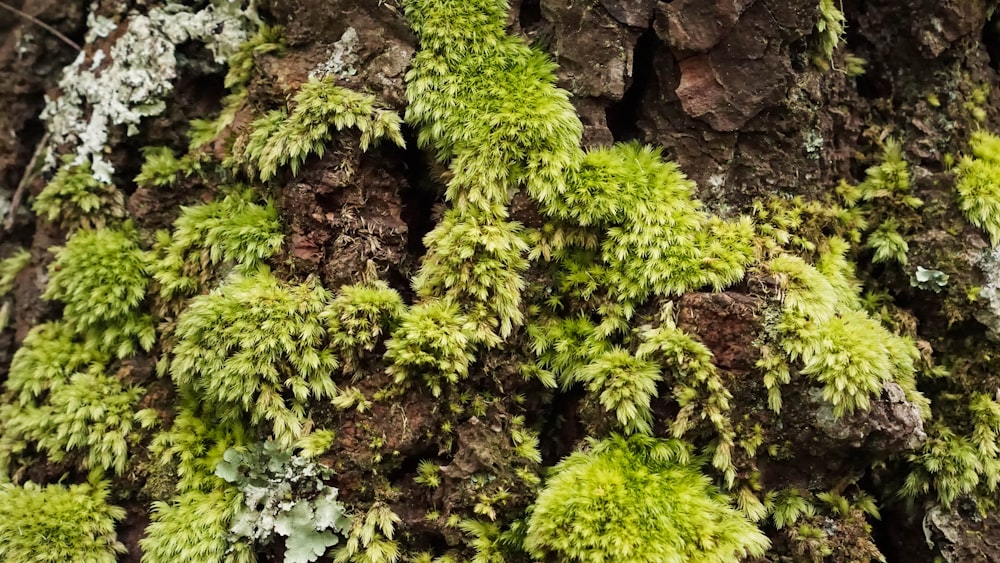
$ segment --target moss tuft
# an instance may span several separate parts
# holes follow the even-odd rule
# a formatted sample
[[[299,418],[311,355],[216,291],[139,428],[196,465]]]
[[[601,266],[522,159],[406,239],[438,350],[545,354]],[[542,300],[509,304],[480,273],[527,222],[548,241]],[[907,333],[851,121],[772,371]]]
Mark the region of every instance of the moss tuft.
[[[65,487],[58,485],[40,486],[30,482],[21,487],[11,484],[0,484],[0,559],[13,562],[62,563],[69,561],[83,561],[97,563],[114,563],[126,550],[116,537],[114,524],[125,517],[124,509],[106,504],[110,486],[106,481],[93,485],[82,484]]]
[[[955,169],[959,206],[972,224],[983,229],[988,235],[993,246],[997,246],[1000,241],[1000,137],[984,131],[978,131],[972,134],[969,144],[973,155],[962,156]]]
[[[617,436],[601,441],[591,440],[589,450],[576,452],[556,465],[529,518],[525,546],[539,559],[550,553],[563,561],[587,563],[626,563],[737,562],[746,557],[762,556],[769,545],[767,538],[730,505],[728,497],[719,493],[689,460],[686,447],[677,440],[663,441],[638,435],[628,439]]]
[[[290,448],[301,433],[306,418],[305,407],[310,398],[331,398],[337,393],[330,373],[338,365],[335,358],[325,345],[325,330],[320,315],[330,298],[326,290],[314,283],[292,286],[281,283],[265,268],[252,275],[232,279],[208,295],[196,297],[177,321],[176,335],[178,339],[171,364],[172,378],[183,389],[191,389],[207,407],[223,421],[237,423],[247,420],[251,424],[269,423],[276,442]]]

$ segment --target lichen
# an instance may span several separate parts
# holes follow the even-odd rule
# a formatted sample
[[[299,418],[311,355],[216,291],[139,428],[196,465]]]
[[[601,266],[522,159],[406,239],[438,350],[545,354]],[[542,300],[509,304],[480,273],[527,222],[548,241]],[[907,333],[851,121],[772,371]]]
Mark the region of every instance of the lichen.
[[[92,14],[88,20],[87,43],[102,45],[98,49],[81,51],[73,63],[66,67],[59,82],[60,96],[48,99],[41,117],[46,121],[52,147],[73,146],[75,165],[89,165],[96,180],[110,185],[115,168],[104,157],[112,127],[123,125],[129,135],[135,134],[143,118],[163,113],[167,95],[172,91],[177,72],[177,45],[192,40],[203,43],[212,53],[218,63],[224,62],[247,37],[248,32],[258,21],[253,7],[245,8],[240,0],[215,0],[205,9],[195,12],[179,3],[169,3],[162,7],[154,7],[145,14],[129,13],[120,27],[109,19]],[[46,164],[56,166],[56,154],[51,150]]]

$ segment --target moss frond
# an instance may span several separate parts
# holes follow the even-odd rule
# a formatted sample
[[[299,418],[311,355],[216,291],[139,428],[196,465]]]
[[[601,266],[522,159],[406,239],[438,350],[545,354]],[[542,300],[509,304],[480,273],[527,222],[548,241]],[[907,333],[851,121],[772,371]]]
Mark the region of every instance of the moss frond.
[[[969,143],[972,154],[962,157],[955,168],[956,186],[960,208],[972,224],[986,231],[993,247],[1000,243],[1000,137],[984,131],[978,131],[973,133]]]
[[[99,342],[105,349],[121,358],[130,356],[140,349],[149,351],[156,339],[151,317],[141,312],[148,282],[148,258],[138,245],[138,236],[131,224],[125,223],[120,230],[102,229],[91,231],[82,230],[71,236],[64,247],[55,249],[56,261],[49,267],[49,282],[43,297],[48,300],[58,300],[64,303],[63,321],[70,330]]]
[[[426,236],[424,242],[429,250],[420,271],[413,281],[414,288],[423,298],[444,297],[459,303],[482,304],[479,308],[473,306],[469,312],[472,321],[481,327],[480,332],[489,335],[480,339],[495,343],[510,335],[514,327],[522,325],[521,294],[525,286],[522,275],[528,266],[524,254],[528,247],[519,223],[488,219],[472,213],[462,213],[453,208],[436,227]]]
[[[470,364],[476,359],[471,351],[475,337],[475,327],[452,300],[435,299],[412,306],[402,317],[399,326],[386,343],[386,359],[392,364],[386,369],[400,384],[414,378],[422,379],[434,396],[440,396],[445,384],[453,384],[468,377]]]
[[[86,561],[96,563],[114,563],[126,550],[124,545],[118,541],[114,525],[125,517],[125,511],[119,507],[108,505],[109,483],[101,482],[94,485],[83,484],[66,487],[59,485],[40,486],[28,481],[23,487],[10,484],[0,484],[0,559],[13,562],[63,563],[67,561]]]
[[[655,329],[645,329],[640,332],[641,340],[635,355],[641,359],[655,359],[664,369],[665,380],[674,382],[673,395],[680,409],[671,427],[672,436],[679,439],[695,426],[697,419],[708,420],[716,432],[717,438],[713,447],[712,465],[724,475],[727,486],[732,486],[735,478],[735,468],[732,462],[735,436],[730,417],[730,400],[732,396],[714,365],[711,351],[703,344],[690,335],[677,328],[674,320],[670,318]]]
[[[154,501],[152,507],[152,520],[139,544],[143,551],[142,563],[174,563],[178,561],[210,561],[224,563],[256,563],[256,558],[249,543],[230,540],[230,526],[243,501],[242,496],[232,487],[219,487],[206,492],[198,490],[189,491],[168,502]]]
[[[252,123],[250,133],[238,162],[247,166],[249,172],[265,181],[273,178],[281,167],[289,166],[294,176],[310,154],[322,157],[334,131],[355,128],[361,132],[361,146],[364,151],[386,138],[401,147],[405,145],[401,130],[402,120],[394,111],[379,107],[374,96],[355,92],[335,85],[336,77],[313,78],[303,85],[294,98],[294,110],[276,110]]]
[[[636,435],[628,439],[617,436],[601,441],[591,441],[590,451],[577,451],[556,465],[537,501],[529,519],[525,547],[539,558],[551,554],[564,561],[637,563],[652,561],[667,563],[698,562],[739,562],[745,557],[761,556],[770,545],[765,535],[730,505],[730,499],[714,488],[707,477],[688,461],[686,446],[675,440],[667,441]]]
[[[325,344],[325,330],[320,314],[331,299],[326,290],[314,283],[292,286],[281,283],[265,268],[250,276],[234,278],[208,295],[196,297],[177,321],[177,339],[171,369],[172,378],[182,389],[189,388],[224,421],[239,422],[247,416],[251,424],[270,423],[276,442],[290,448],[301,433],[305,418],[305,405],[310,398],[331,398],[337,393],[331,375],[338,362]]]
[[[345,372],[353,372],[357,367],[361,354],[373,352],[382,339],[383,334],[393,332],[407,309],[400,294],[380,280],[342,287],[338,295],[320,316],[326,321],[331,344],[342,360]]]
[[[121,221],[126,215],[124,196],[115,186],[96,180],[88,159],[79,165],[73,162],[75,155],[65,155],[63,159],[63,165],[38,196],[32,206],[33,212],[66,230],[72,230],[76,228],[99,228]]]
[[[583,383],[591,394],[596,396],[605,410],[614,414],[618,424],[626,434],[639,433],[652,434],[652,413],[650,407],[651,401],[657,394],[657,384],[661,379],[660,369],[655,363],[637,358],[627,351],[619,348],[614,348],[594,358],[592,362],[582,367],[574,373],[574,379]]]
[[[15,277],[30,263],[31,257],[31,253],[26,249],[20,249],[8,258],[0,261],[0,298],[4,297],[12,290]]]
[[[260,204],[254,202],[255,197],[250,190],[231,192],[220,200],[201,205],[181,208],[181,214],[175,222],[173,234],[160,233],[154,247],[150,270],[159,287],[160,297],[169,300],[191,296],[204,287],[205,265],[227,263],[239,273],[253,273],[270,257],[280,250],[285,241],[276,209],[268,202]]]
[[[188,177],[202,173],[202,160],[198,155],[191,154],[178,158],[169,147],[143,147],[143,154],[145,158],[139,174],[134,180],[138,186],[145,187],[153,187],[160,188],[173,186],[178,180],[179,174]]]

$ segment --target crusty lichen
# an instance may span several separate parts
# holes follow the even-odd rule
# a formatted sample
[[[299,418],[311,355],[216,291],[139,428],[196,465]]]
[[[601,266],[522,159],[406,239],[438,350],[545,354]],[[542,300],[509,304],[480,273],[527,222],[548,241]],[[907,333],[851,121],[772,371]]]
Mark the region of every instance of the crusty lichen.
[[[165,108],[165,99],[172,89],[178,63],[176,49],[179,44],[192,40],[204,43],[219,64],[223,62],[247,39],[248,31],[258,23],[254,7],[245,8],[239,0],[214,0],[207,8],[196,12],[179,3],[156,7],[143,14],[130,12],[120,25],[105,17],[91,14],[85,43],[101,45],[98,49],[81,51],[74,62],[64,69],[59,85],[60,95],[48,101],[41,117],[46,121],[52,147],[72,146],[76,155],[74,165],[89,163],[95,179],[111,184],[114,167],[104,157],[112,127],[124,125],[129,135],[135,134],[143,118],[160,114]],[[51,167],[57,164],[55,153],[51,151],[46,164]]]

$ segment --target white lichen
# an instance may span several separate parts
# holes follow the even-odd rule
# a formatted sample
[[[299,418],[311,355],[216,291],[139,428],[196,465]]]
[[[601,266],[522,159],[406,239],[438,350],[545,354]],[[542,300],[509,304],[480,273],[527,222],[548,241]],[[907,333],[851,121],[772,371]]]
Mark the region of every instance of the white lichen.
[[[312,78],[322,78],[331,74],[343,77],[356,75],[357,71],[354,66],[358,61],[357,49],[359,44],[359,37],[354,27],[349,27],[337,42],[333,44],[329,57],[308,75]]]
[[[978,300],[983,306],[975,312],[976,319],[988,328],[991,337],[1000,341],[1000,247],[996,247],[985,252],[979,264],[986,280],[985,284],[978,293]]]
[[[136,134],[142,118],[160,114],[165,108],[165,99],[172,89],[177,72],[176,45],[192,40],[203,43],[220,65],[244,42],[259,23],[252,5],[244,6],[243,0],[214,0],[206,9],[195,12],[181,4],[171,2],[142,14],[132,13],[119,24],[107,18],[91,15],[88,21],[87,45],[100,44],[100,48],[85,48],[65,70],[59,83],[60,96],[48,100],[41,117],[46,121],[52,147],[72,147],[76,154],[75,164],[90,162],[95,178],[106,183],[112,182],[113,167],[104,157],[110,130],[116,126],[125,126],[127,135]],[[46,160],[47,167],[53,167],[60,161],[51,149]],[[105,40],[122,26],[123,31],[110,46]]]

